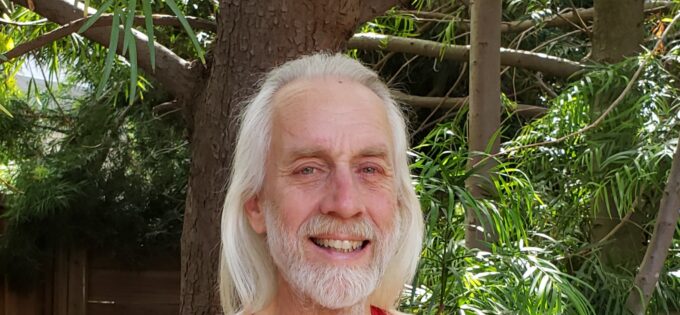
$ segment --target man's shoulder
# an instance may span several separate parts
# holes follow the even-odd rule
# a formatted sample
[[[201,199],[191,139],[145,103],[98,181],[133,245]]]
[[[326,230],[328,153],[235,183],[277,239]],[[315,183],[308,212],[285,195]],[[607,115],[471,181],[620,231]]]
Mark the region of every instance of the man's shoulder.
[[[412,315],[408,313],[404,313],[397,310],[390,310],[389,313],[391,315]]]

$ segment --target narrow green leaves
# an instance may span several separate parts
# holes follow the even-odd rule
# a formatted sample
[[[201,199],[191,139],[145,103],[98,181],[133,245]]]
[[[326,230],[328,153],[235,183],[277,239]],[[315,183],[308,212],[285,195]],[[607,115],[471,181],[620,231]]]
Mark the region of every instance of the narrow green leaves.
[[[125,22],[124,35],[123,52],[127,51],[127,47],[129,46],[131,40],[133,41],[135,40],[134,35],[132,32],[132,25],[134,21],[135,12],[136,4],[136,0],[129,0],[128,5],[126,9],[127,10],[127,14]]]
[[[109,79],[115,56],[116,56],[116,48],[118,43],[120,26],[119,21],[120,13],[117,7],[114,12],[112,23],[110,40],[108,52],[106,57],[104,70],[102,78],[98,85],[96,94],[97,98],[101,97],[102,92],[104,87]]]
[[[107,11],[112,4],[114,0],[107,0],[97,11],[96,13],[89,18],[86,22],[78,31],[78,33],[81,33],[85,31],[95,23],[103,13]],[[83,11],[86,13],[87,15],[87,11]]]
[[[137,60],[136,43],[133,39],[130,44],[128,52],[129,52],[129,60],[131,65],[130,74],[130,88],[129,103],[131,106],[135,99],[138,75],[137,68]]]
[[[152,71],[155,71],[155,57],[154,36],[153,23],[151,7],[150,0],[143,0],[142,3],[143,12],[145,17],[146,34],[148,38],[148,42],[147,42],[149,49],[150,60]]]
[[[185,30],[188,34],[193,44],[202,63],[205,63],[204,53],[202,49],[194,32],[183,14],[179,8],[174,0],[165,0],[166,3],[177,17],[180,21]]]
[[[8,116],[11,117],[13,117],[9,111],[4,107],[0,104],[0,112],[2,112]]]
[[[128,53],[128,59],[130,66],[130,76],[129,99],[130,106],[134,102],[136,95],[138,72],[136,38],[133,32],[132,26],[135,18],[136,0],[129,0],[126,8],[127,12],[125,19],[123,51]]]

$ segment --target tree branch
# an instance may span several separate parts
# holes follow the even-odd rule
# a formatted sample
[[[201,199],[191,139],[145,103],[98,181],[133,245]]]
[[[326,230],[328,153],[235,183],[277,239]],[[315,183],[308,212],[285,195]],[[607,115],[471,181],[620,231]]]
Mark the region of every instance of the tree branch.
[[[600,116],[591,123],[585,126],[580,129],[556,139],[512,147],[496,154],[487,156],[487,158],[494,158],[502,154],[507,154],[524,149],[535,147],[550,145],[562,142],[570,138],[584,133],[596,127],[605,120],[610,113],[620,104],[631,90],[632,90],[641,74],[646,68],[652,57],[650,56],[642,60],[636,71],[632,76],[620,95],[610,104]],[[669,31],[678,20],[680,20],[680,13],[678,13],[669,24],[668,26],[654,46],[651,52],[659,51],[660,48],[668,35]]]
[[[148,38],[142,32],[131,30],[135,39],[137,50],[139,67],[154,76],[156,80],[162,84],[164,88],[177,97],[184,98],[190,98],[194,92],[194,85],[200,75],[190,68],[190,63],[178,56],[168,48],[155,41],[154,45],[156,58],[156,66],[154,71],[149,58]],[[64,0],[52,0],[48,1],[33,1],[36,13],[55,23],[64,25],[80,19],[84,16],[83,3],[78,2],[76,7],[72,2]],[[81,35],[108,48],[111,27],[91,27]],[[29,7],[29,0],[11,0],[14,2],[25,7]],[[109,47],[109,49],[116,49],[119,54],[122,50],[123,41],[121,37],[117,47]],[[92,15],[97,11],[93,8],[89,8],[88,15]]]
[[[58,28],[27,42],[18,45],[13,49],[3,55],[8,59],[1,62],[8,61],[44,46],[78,31],[81,26],[86,23],[89,17],[69,22]],[[181,26],[179,19],[177,17],[169,15],[158,15],[154,14],[152,17],[154,21],[154,25],[167,26]],[[187,18],[192,27],[200,28],[214,32],[216,29],[216,24],[208,20],[192,17]],[[113,19],[113,14],[104,14],[90,27],[109,27]],[[143,16],[134,16],[133,25],[144,25],[145,21]]]
[[[656,286],[673,239],[680,214],[680,137],[679,142],[676,148],[671,168],[664,191],[651,240],[637,274],[635,280],[635,284],[626,301],[626,306],[633,314],[640,315],[644,314]],[[680,20],[680,13],[678,13],[669,24],[655,45],[653,51],[658,51],[673,25]]]
[[[670,248],[680,215],[680,144],[679,144],[673,157],[673,161],[661,202],[656,222],[650,243],[648,247],[635,280],[635,285],[628,297],[626,303],[627,308],[634,314],[645,314],[645,310],[654,291]]]
[[[430,97],[409,95],[401,92],[393,91],[393,97],[399,102],[416,107],[429,108],[433,109],[437,108],[450,109],[450,108],[459,109],[467,103],[469,97]],[[546,113],[547,109],[543,107],[532,105],[518,104],[517,108],[514,112],[523,117],[529,119],[533,119],[541,116]]]
[[[11,50],[5,53],[6,60],[1,62],[7,62],[13,59],[51,43],[77,31],[80,26],[88,19],[86,18],[82,18],[80,19],[66,24],[56,29],[42,35],[34,39],[16,46]]]
[[[393,36],[369,33],[361,33],[353,36],[348,43],[348,48],[352,49],[393,51],[395,52],[415,54],[429,57],[466,62],[469,60],[470,45],[446,45],[433,41],[418,39],[397,37]],[[511,49],[501,48],[501,65],[519,67],[542,72],[549,75],[561,77],[568,77],[585,68],[585,65],[573,61],[544,54]]]
[[[544,24],[545,27],[554,27],[565,28],[580,24],[584,21],[589,21],[593,20],[595,11],[594,8],[583,9],[583,7],[563,14],[558,14],[546,18],[540,21],[532,20],[525,20],[506,22],[502,22],[501,27],[501,32],[506,33],[516,33],[525,31],[540,24]],[[448,23],[452,20],[456,20],[455,16],[449,14],[434,12],[430,12],[411,10],[398,11],[398,13],[411,15],[417,18],[422,18],[428,21],[435,21]],[[654,2],[645,3],[645,13],[650,14],[671,8],[672,3],[668,1],[658,1]],[[470,20],[458,20],[457,29],[463,32],[470,30]]]

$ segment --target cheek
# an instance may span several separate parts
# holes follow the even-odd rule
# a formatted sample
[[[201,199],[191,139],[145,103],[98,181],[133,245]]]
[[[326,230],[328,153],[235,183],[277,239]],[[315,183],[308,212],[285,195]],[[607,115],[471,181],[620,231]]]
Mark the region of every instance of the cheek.
[[[395,217],[398,207],[397,197],[391,189],[389,190],[382,190],[379,192],[375,192],[364,197],[369,214],[372,219],[380,230],[384,233],[393,229]]]
[[[291,189],[289,185],[288,187],[279,190],[274,201],[277,208],[280,212],[280,217],[284,225],[291,231],[297,233],[300,227],[307,219],[315,214],[315,209],[318,209],[318,198],[313,197],[320,195],[317,193],[311,193],[307,191],[302,191],[295,189]]]

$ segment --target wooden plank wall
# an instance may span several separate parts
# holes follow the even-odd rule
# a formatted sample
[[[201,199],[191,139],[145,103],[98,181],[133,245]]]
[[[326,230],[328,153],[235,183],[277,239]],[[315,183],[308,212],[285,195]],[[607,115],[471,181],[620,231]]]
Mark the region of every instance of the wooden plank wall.
[[[88,278],[88,292],[87,315],[112,315],[116,314],[135,315],[156,315],[179,314],[180,274],[180,262],[179,255],[161,255],[139,262],[135,267],[126,267],[115,261],[102,256],[91,257]]]
[[[64,250],[55,254],[51,263],[47,264],[47,279],[30,292],[20,293],[11,290],[4,279],[0,278],[0,315],[111,315],[115,314],[134,315],[156,315],[175,314],[179,312],[180,270],[179,258],[178,254],[154,256],[132,267],[121,263],[115,259],[97,254],[89,254],[82,250]]]
[[[36,290],[29,292],[16,292],[7,289],[7,284],[6,279],[3,279],[3,286],[2,298],[0,298],[0,314],[5,315],[40,315],[44,314],[44,297],[41,290]]]

